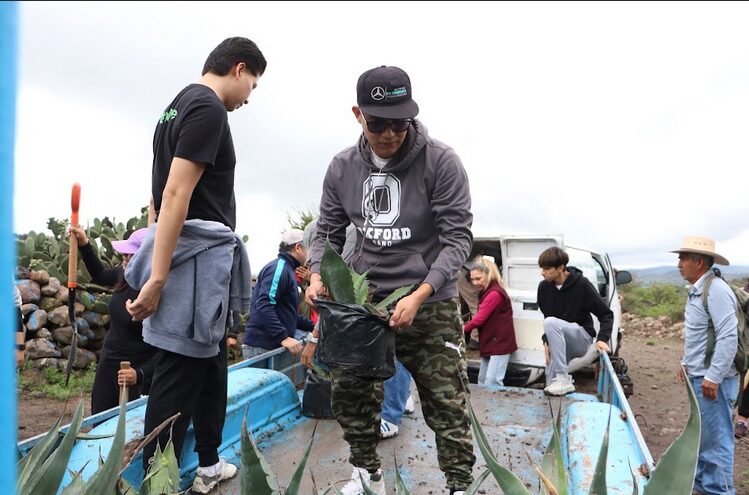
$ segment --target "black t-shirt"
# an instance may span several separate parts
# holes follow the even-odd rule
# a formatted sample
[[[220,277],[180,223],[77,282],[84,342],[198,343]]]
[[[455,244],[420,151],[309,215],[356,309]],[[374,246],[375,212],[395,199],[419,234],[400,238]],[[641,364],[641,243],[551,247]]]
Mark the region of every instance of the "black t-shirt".
[[[235,152],[225,106],[212,89],[200,84],[191,84],[181,91],[162,113],[156,126],[153,145],[152,194],[157,215],[161,207],[162,197],[173,158],[177,157],[205,164],[206,168],[195,188],[189,203],[187,219],[200,219],[220,222],[235,230],[236,220],[234,186]]]

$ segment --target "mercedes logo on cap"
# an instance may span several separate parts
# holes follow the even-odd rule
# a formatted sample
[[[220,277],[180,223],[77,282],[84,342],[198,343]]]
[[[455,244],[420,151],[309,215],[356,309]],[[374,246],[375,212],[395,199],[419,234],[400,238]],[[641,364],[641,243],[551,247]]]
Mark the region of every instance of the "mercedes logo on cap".
[[[372,89],[371,94],[372,99],[376,101],[379,101],[385,98],[385,91],[381,86],[377,86]]]

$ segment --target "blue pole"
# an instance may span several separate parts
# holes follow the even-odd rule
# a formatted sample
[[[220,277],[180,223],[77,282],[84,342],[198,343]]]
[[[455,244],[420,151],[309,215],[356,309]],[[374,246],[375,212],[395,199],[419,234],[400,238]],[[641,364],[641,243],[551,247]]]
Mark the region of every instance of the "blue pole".
[[[0,5],[0,343],[0,395],[4,404],[0,409],[0,493],[15,493],[16,444],[17,436],[16,413],[16,392],[15,345],[12,290],[12,277],[15,273],[13,249],[13,179],[15,132],[15,117],[17,74],[18,6],[16,2],[2,1]]]

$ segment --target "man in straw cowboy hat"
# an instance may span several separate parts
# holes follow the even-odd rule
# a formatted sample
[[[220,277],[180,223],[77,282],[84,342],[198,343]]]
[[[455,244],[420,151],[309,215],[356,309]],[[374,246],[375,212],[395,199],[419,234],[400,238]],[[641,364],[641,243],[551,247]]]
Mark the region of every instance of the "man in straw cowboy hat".
[[[739,378],[734,362],[738,339],[737,301],[733,292],[726,282],[713,274],[712,264],[729,265],[729,261],[715,251],[715,242],[710,238],[688,236],[683,239],[681,247],[670,252],[679,253],[678,268],[681,276],[691,284],[685,308],[684,355],[681,361],[695,391],[701,412],[701,436],[699,454],[694,486],[694,493],[707,495],[734,494],[733,481],[734,443],[732,419],[732,407],[737,395]],[[712,355],[708,350],[708,325],[714,326],[715,341]],[[706,287],[706,281],[710,284],[706,304],[703,304],[702,294]]]

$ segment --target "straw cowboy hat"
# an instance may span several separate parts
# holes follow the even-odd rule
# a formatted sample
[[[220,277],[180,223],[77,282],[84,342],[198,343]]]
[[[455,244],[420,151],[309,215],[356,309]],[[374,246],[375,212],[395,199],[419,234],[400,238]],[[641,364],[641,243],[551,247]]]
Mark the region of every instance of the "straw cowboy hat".
[[[715,252],[715,241],[709,238],[693,236],[687,236],[683,238],[681,247],[675,250],[669,251],[673,253],[680,253],[684,252],[689,253],[695,253],[713,257],[715,263],[728,266],[729,262],[726,258]]]

